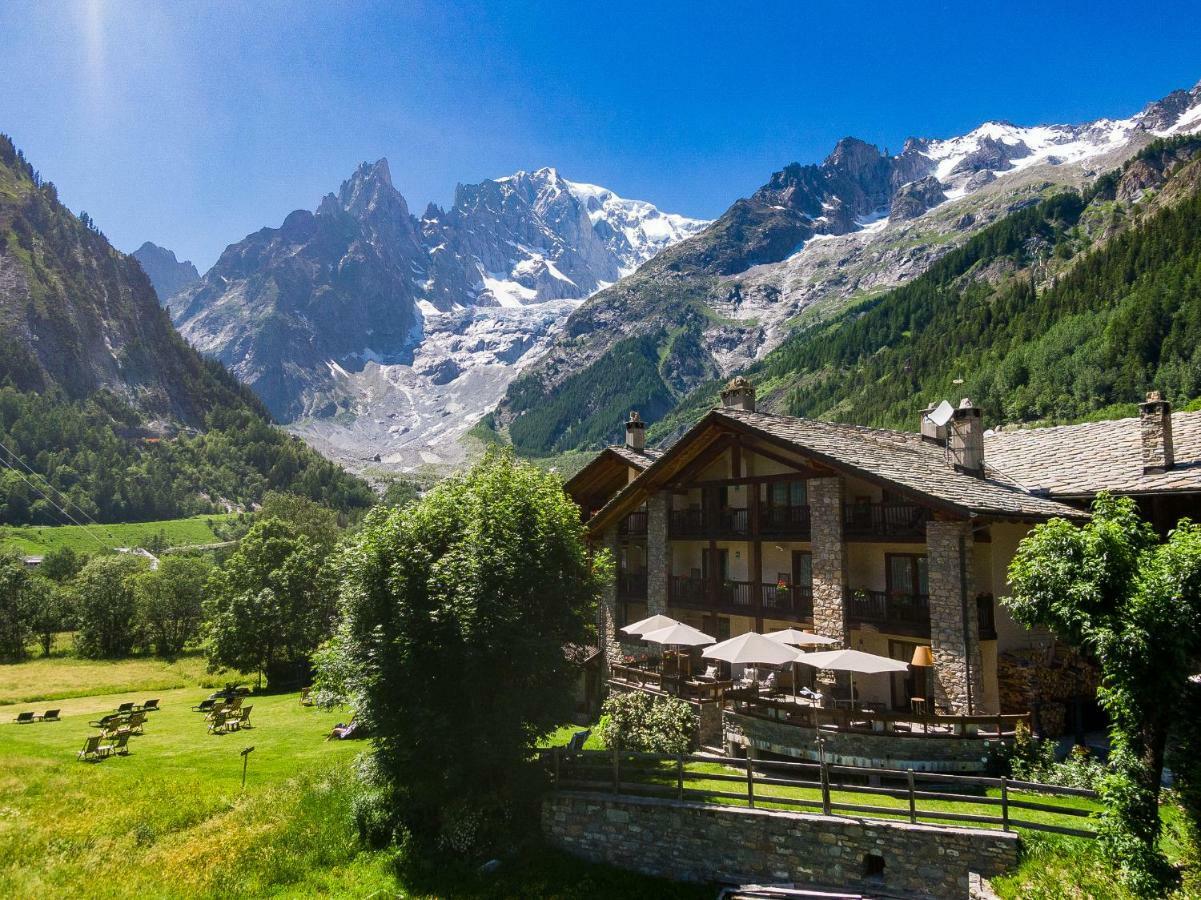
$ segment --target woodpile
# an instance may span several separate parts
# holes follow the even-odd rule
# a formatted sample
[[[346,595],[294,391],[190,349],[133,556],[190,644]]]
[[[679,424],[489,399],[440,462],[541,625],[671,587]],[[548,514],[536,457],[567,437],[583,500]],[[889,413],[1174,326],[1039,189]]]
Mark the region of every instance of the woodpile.
[[[1069,722],[1068,712],[1072,703],[1079,698],[1094,699],[1099,682],[1099,671],[1097,665],[1072,648],[1057,641],[1048,645],[1017,649],[1000,654],[997,662],[999,698],[1002,713],[1035,712],[1035,728],[1045,737],[1061,736]]]

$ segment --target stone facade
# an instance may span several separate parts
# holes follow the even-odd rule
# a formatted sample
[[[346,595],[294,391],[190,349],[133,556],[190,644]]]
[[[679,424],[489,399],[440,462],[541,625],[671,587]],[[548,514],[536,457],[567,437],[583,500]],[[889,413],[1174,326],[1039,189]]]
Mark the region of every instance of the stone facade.
[[[791,883],[860,889],[873,893],[898,891],[941,898],[962,898],[968,896],[970,872],[991,878],[1017,865],[1019,840],[1013,833],[719,806],[652,798],[617,797],[566,791],[549,794],[542,805],[542,829],[549,843],[582,858],[681,881],[734,883]]]
[[[668,587],[670,571],[669,516],[671,494],[667,492],[658,492],[647,499],[647,527],[646,550],[647,582],[647,615],[666,614],[668,605]]]
[[[1144,474],[1164,473],[1174,465],[1174,445],[1172,429],[1171,405],[1163,400],[1159,392],[1152,392],[1147,395],[1146,403],[1140,404],[1141,445]]]
[[[879,734],[821,731],[826,761],[834,764],[906,769],[911,768],[920,772],[977,773],[985,771],[991,747],[999,742],[996,738],[959,737],[952,739]],[[743,715],[727,710],[723,715],[725,739],[729,745],[746,749],[753,756],[765,752],[807,761],[820,761],[820,754],[816,742],[819,732],[808,727]]]
[[[846,578],[845,546],[843,540],[843,483],[841,477],[812,478],[808,482],[808,499],[811,520],[812,584],[814,631],[840,641],[845,645],[849,638],[849,629],[844,606]]]
[[[603,588],[597,612],[597,634],[598,646],[603,652],[607,664],[621,660],[622,652],[620,640],[621,636],[617,629],[619,620],[618,582],[614,576]],[[614,561],[618,560],[620,544],[617,528],[613,527],[604,533],[603,538],[599,543],[599,549],[608,550]]]
[[[984,696],[977,607],[971,587],[974,583],[972,570],[973,542],[970,522],[932,521],[927,524],[927,541],[931,645],[934,661],[934,688],[936,704],[950,708],[953,713],[968,715],[984,712],[980,705]]]

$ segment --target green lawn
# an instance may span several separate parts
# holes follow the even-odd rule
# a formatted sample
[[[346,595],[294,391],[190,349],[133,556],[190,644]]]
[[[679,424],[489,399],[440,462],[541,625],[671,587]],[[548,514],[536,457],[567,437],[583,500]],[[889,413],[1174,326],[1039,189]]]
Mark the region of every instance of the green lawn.
[[[175,547],[215,543],[221,540],[212,530],[211,524],[231,517],[227,515],[212,515],[152,522],[111,524],[95,526],[0,526],[0,547],[13,549],[26,555],[41,555],[52,549],[68,547],[80,552],[93,553],[101,550],[103,545],[114,546],[142,546],[161,532],[165,534],[168,546]]]
[[[297,694],[253,696],[253,729],[222,736],[208,735],[203,717],[188,709],[209,692],[198,684],[164,690],[151,687],[163,676],[142,659],[93,665],[55,658],[0,667],[0,689],[13,693],[10,684],[36,685],[38,680],[87,695],[54,702],[45,699],[0,707],[0,897],[315,897],[620,897],[709,898],[712,889],[670,883],[584,863],[537,845],[516,848],[494,875],[480,875],[473,864],[417,868],[403,864],[394,851],[370,851],[361,847],[351,813],[354,760],[369,744],[324,740],[334,722],[350,718],[347,710],[325,711],[300,706]],[[153,698],[161,699],[162,711],[150,714],[145,735],[131,739],[131,755],[92,763],[77,762],[75,754],[93,731],[88,722],[124,701]],[[11,724],[19,710],[61,707],[63,719],[58,723]],[[184,683],[203,681],[193,657],[172,669]],[[241,749],[253,745],[245,791],[241,790]],[[87,686],[127,682],[128,691]]]

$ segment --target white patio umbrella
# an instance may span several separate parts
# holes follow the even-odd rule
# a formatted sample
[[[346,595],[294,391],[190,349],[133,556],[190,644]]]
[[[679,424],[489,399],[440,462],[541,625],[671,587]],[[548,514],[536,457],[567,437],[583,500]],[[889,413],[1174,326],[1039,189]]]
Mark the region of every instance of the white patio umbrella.
[[[627,634],[640,637],[648,632],[658,630],[680,624],[677,620],[662,614],[657,614],[618,629]]]
[[[826,646],[838,643],[837,639],[793,628],[789,628],[769,633],[766,637],[771,640],[784,644],[800,647]],[[794,657],[792,669],[793,673],[794,702],[798,698],[796,661]]]
[[[714,643],[716,639],[686,624],[677,622],[672,625],[642,634],[642,639],[654,643],[677,647],[690,647],[703,646]]]
[[[798,652],[794,658],[796,662],[812,666],[816,668],[849,672],[852,703],[854,696],[854,674],[876,674],[890,672],[903,672],[908,670],[909,663],[853,649],[843,649],[810,653]]]
[[[705,658],[718,660],[736,664],[751,665],[757,667],[761,665],[782,665],[793,661],[796,651],[777,641],[770,640],[764,635],[754,632],[748,632],[708,648],[701,654]]]

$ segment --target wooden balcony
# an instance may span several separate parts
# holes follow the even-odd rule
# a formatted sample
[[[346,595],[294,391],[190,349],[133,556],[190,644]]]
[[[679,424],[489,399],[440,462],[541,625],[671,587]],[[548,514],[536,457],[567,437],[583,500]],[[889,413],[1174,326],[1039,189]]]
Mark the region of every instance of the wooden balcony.
[[[669,536],[674,539],[701,538],[727,538],[744,539],[750,533],[749,522],[749,511],[743,508],[716,509],[695,509],[671,510],[669,518]]]
[[[898,503],[844,503],[843,520],[844,538],[855,540],[924,541],[926,536],[926,524],[930,517],[929,510],[916,504]]]
[[[813,615],[813,600],[811,588],[806,586],[792,585],[784,587],[773,584],[762,584],[762,603],[764,615],[779,616],[786,618],[807,619],[811,620]]]
[[[636,600],[645,601],[647,597],[647,573],[644,571],[636,573],[622,572],[617,574],[617,593],[620,600]]]
[[[809,540],[811,531],[810,508],[807,504],[793,506],[769,506],[761,508],[760,517],[760,535],[798,540]]]
[[[844,597],[845,610],[848,621],[853,625],[870,624],[884,632],[923,637],[930,636],[929,598],[925,595],[858,589],[846,589]]]
[[[619,535],[624,536],[644,536],[647,534],[648,520],[648,512],[645,510],[636,510],[628,515],[620,521],[618,528]]]

